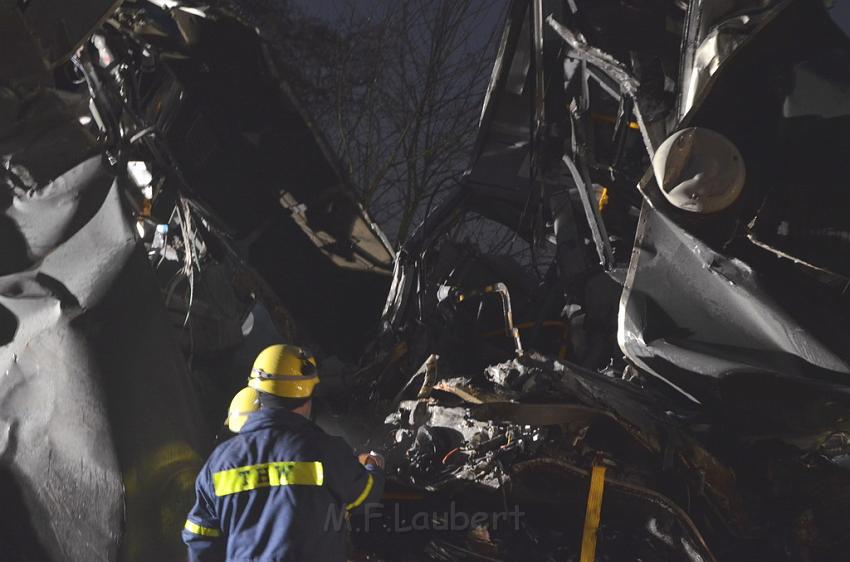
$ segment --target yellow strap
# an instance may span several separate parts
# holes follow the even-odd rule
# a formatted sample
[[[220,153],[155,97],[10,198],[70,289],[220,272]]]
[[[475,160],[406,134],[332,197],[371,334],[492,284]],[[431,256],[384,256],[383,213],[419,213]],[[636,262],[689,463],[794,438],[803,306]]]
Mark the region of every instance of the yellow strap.
[[[590,486],[588,495],[586,513],[583,531],[580,562],[594,562],[597,538],[597,533],[601,516],[602,499],[604,490],[605,478],[605,466],[595,465],[592,468]]]
[[[217,529],[204,527],[187,520],[184,526],[185,530],[197,535],[214,538],[220,536],[220,531]]]
[[[281,461],[234,468],[212,474],[215,495],[219,497],[240,492],[263,488],[290,485],[310,485],[319,486],[323,485],[323,466],[321,462],[315,461]]]
[[[366,485],[361,493],[355,501],[346,505],[346,509],[350,510],[355,508],[364,502],[373,488],[374,481],[372,475],[369,473]]]

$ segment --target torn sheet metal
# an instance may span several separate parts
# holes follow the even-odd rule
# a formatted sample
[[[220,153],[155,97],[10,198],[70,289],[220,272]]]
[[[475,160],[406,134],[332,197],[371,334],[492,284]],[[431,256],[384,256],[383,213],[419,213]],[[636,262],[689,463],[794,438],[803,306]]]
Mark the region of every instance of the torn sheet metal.
[[[553,13],[560,14],[563,9],[562,3],[543,0],[539,2],[511,2],[497,58],[485,98],[479,130],[464,183],[471,190],[485,194],[489,200],[502,199],[519,206],[527,199],[529,189],[534,181],[553,183],[553,179],[542,175],[546,154],[539,150],[545,146],[545,138],[553,132],[543,127],[543,116],[549,119],[564,115],[566,106],[559,106],[560,94],[554,88],[544,88],[545,84],[557,83],[562,71],[552,64],[552,46],[560,41],[541,19],[536,28],[534,18],[536,13],[542,18]],[[487,204],[480,207],[486,212]]]
[[[823,230],[841,231],[843,220],[832,209],[846,207],[846,159],[836,158],[835,151],[846,145],[846,135],[840,133],[843,116],[785,116],[782,109],[797,89],[777,90],[769,84],[814,58],[844,56],[850,43],[831,23],[820,8],[808,2],[793,2],[774,14],[769,24],[735,53],[712,79],[700,104],[695,106],[681,127],[706,126],[728,137],[740,151],[748,170],[741,198],[727,210],[698,217],[679,211],[659,196],[656,180],[648,175],[640,187],[647,201],[643,206],[619,314],[618,341],[627,357],[701,402],[717,400],[721,379],[743,381],[748,375],[790,380],[846,395],[850,361],[844,341],[850,332],[843,281],[827,272],[807,268],[804,262],[833,263],[840,271],[842,245],[811,244],[796,255],[806,260],[780,259],[741,239],[754,232],[783,248],[788,258],[794,253],[788,236],[782,237],[783,223],[788,233]],[[815,194],[822,190],[831,203],[825,205]],[[823,79],[836,74],[821,67]],[[771,65],[764,65],[765,53],[770,53]],[[825,416],[821,428],[835,421]]]
[[[636,95],[639,84],[636,79],[628,73],[621,63],[609,54],[602,51],[598,48],[588,45],[584,39],[560,23],[551,15],[546,21],[570,47],[568,54],[570,58],[587,62],[600,69],[616,83],[625,95]]]
[[[701,41],[695,52],[693,67],[689,75],[689,82],[683,86],[680,115],[684,116],[693,106],[711,76],[717,72],[721,64],[731,57],[734,53],[752,34],[756,33],[758,28],[770,16],[770,11],[761,11],[752,15],[738,15],[721,21],[709,31]]]
[[[3,269],[0,283],[0,468],[3,474],[2,495],[18,505],[0,515],[0,537],[4,538],[4,554],[18,560],[125,561],[166,560],[181,553],[178,533],[192,496],[192,483],[208,440],[199,428],[184,362],[170,329],[157,284],[124,209],[118,189],[74,115],[53,91],[37,90],[26,94],[27,103],[5,105],[7,120],[0,122],[0,144],[3,148],[0,187]],[[47,107],[49,111],[29,113],[26,108]]]
[[[761,27],[791,2],[782,0],[762,1],[747,0],[734,2],[725,0],[719,1],[696,0],[688,3],[687,21],[682,38],[682,56],[680,62],[680,84],[678,118],[683,118],[698,99],[711,76],[715,74],[722,63],[729,59]]]
[[[838,381],[842,373],[850,375],[849,360],[813,335],[768,292],[761,282],[760,275],[744,262],[718,253],[652,208],[646,208],[642,214],[635,248],[621,303],[617,340],[627,356],[639,365],[674,385],[696,400],[705,399],[709,388],[699,377],[718,379],[728,375],[758,371],[786,376]],[[695,373],[698,378],[687,378],[683,372]]]
[[[147,213],[139,211],[141,218],[165,225],[170,219],[176,197],[184,199],[197,217],[195,230],[208,240],[218,261],[224,252],[262,279],[266,292],[283,305],[296,328],[295,337],[325,353],[355,360],[376,329],[394,258],[392,248],[361,205],[327,145],[278,72],[270,47],[255,30],[222,9],[163,9],[148,3],[122,5],[117,19],[101,29],[77,57],[77,68],[86,76],[111,157],[145,161],[153,177]],[[138,95],[127,94],[138,86]],[[114,58],[123,64],[108,63]]]
[[[602,458],[608,475],[636,486],[667,509],[668,516],[645,517],[634,535],[629,522],[602,508],[601,529],[612,516],[608,548],[625,548],[634,557],[634,537],[676,545],[669,559],[700,560],[721,559],[834,560],[850,535],[846,435],[850,430],[847,267],[846,68],[847,42],[818,2],[598,2],[577,0],[549,21],[552,34],[542,42],[547,89],[542,136],[534,118],[531,12],[523,1],[511,4],[469,174],[447,205],[441,205],[401,251],[386,312],[387,328],[375,363],[357,374],[372,383],[369,396],[382,418],[390,408],[387,449],[397,478],[437,502],[489,490],[511,501],[519,494],[550,502],[564,519],[584,511],[590,468]],[[439,298],[439,286],[475,287],[478,263],[491,264],[511,253],[504,246],[487,255],[452,238],[451,227],[476,210],[508,226],[514,238],[545,236],[559,247],[545,276],[524,265],[532,290],[506,268],[487,271],[510,289],[517,328],[530,325],[538,335],[547,322],[563,326],[560,339],[545,341],[523,333],[523,353],[488,338],[502,327],[492,310]],[[743,159],[746,171],[731,180],[727,199],[714,207],[673,206],[657,188],[650,159],[669,132],[690,127],[710,129],[730,140],[730,151],[712,149],[716,161]],[[583,522],[548,517],[546,557],[566,558],[579,550],[555,529],[579,531]],[[448,558],[470,543],[447,539],[425,545]],[[425,357],[437,353],[441,369],[431,377],[416,370]],[[594,250],[610,243],[612,268],[604,273]],[[562,161],[565,151],[587,191],[579,192]],[[516,535],[502,542],[536,554],[544,541],[527,546]],[[574,130],[585,134],[583,162],[570,138]],[[686,119],[680,120],[675,99],[693,97]],[[617,513],[647,513],[644,505],[620,503]],[[492,559],[511,559],[511,547],[490,550]],[[568,119],[569,104],[586,109]],[[424,379],[429,392],[414,400]],[[562,70],[563,89],[553,85]],[[647,22],[657,35],[634,22]],[[654,551],[646,559],[666,557]]]

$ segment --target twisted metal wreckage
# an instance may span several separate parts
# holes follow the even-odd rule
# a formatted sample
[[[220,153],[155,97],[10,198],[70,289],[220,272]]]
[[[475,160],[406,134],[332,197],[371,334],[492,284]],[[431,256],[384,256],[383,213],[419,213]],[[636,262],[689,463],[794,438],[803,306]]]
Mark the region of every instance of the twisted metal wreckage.
[[[8,560],[177,560],[182,556],[177,537],[199,463],[211,444],[227,399],[241,385],[253,352],[279,338],[311,345],[324,359],[320,422],[387,451],[392,480],[383,511],[352,519],[354,549],[377,558],[455,560],[570,559],[629,560],[841,560],[850,536],[848,306],[850,46],[819,1],[514,1],[510,3],[469,171],[395,256],[334,165],[332,156],[276,72],[266,45],[251,28],[229,12],[181,2],[31,2],[1,3],[0,106],[2,269],[0,273],[0,488],[4,506],[0,542]],[[693,182],[720,170],[734,171],[706,193]],[[469,513],[503,514],[521,512],[510,526]],[[601,518],[587,504],[591,479]],[[710,158],[731,155],[722,167]]]

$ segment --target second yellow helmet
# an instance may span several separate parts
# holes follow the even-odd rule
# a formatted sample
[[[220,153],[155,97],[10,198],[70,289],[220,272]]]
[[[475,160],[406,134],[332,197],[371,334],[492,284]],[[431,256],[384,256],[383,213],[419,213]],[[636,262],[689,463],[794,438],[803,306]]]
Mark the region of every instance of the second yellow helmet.
[[[258,391],[250,387],[246,387],[239,391],[232,400],[229,408],[226,423],[227,427],[234,433],[239,433],[246,422],[249,415],[260,409],[259,395]]]

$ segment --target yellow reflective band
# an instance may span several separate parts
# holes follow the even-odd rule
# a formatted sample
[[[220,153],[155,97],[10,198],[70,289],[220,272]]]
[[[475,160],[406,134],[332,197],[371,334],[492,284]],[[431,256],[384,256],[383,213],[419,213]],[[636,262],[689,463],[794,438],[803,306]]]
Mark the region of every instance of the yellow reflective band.
[[[346,505],[346,509],[350,510],[355,508],[364,502],[373,488],[374,481],[372,476],[370,473],[368,476],[367,482],[363,490],[357,499],[353,502]]]
[[[312,485],[319,486],[323,485],[323,466],[321,462],[281,461],[235,468],[214,473],[212,477],[216,497],[262,488],[290,485]]]
[[[604,490],[606,467],[599,465],[594,465],[592,468],[590,485],[587,502],[586,514],[583,531],[580,562],[593,562],[595,559],[595,554],[597,538],[597,533],[601,516],[602,499]]]
[[[197,535],[208,537],[219,537],[221,532],[217,529],[209,528],[198,525],[188,520],[187,519],[184,526],[185,530]]]

